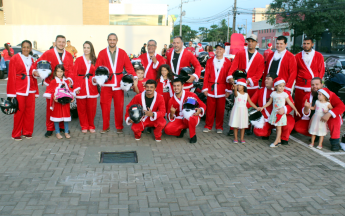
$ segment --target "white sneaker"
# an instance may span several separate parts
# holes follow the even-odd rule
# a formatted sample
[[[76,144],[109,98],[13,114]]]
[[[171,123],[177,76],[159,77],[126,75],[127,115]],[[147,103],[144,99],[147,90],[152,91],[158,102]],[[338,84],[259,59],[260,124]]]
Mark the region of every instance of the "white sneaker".
[[[219,129],[217,129],[217,134],[222,134],[223,132],[223,130]]]
[[[277,147],[282,143],[278,143],[276,146],[273,142],[270,146],[272,148]]]
[[[3,79],[7,81],[9,79],[7,78],[5,79]]]
[[[207,133],[211,131],[212,130],[207,129],[209,128],[204,128],[203,131],[205,133]]]
[[[156,142],[161,142],[161,140],[156,140]]]

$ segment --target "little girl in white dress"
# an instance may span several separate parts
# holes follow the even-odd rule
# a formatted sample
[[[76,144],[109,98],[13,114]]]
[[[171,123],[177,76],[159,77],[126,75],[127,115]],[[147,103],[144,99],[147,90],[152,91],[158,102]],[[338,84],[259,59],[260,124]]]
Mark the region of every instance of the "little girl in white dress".
[[[315,137],[319,135],[319,144],[317,147],[318,149],[322,149],[322,145],[323,141],[325,135],[327,135],[327,126],[326,122],[321,121],[321,119],[325,113],[326,113],[331,109],[333,108],[329,102],[329,96],[328,92],[324,89],[320,89],[319,91],[318,89],[318,100],[316,100],[314,107],[310,107],[310,110],[315,110],[315,112],[312,117],[309,126],[309,132],[312,136],[311,140],[311,144],[309,144],[309,148],[314,146]]]
[[[269,118],[269,123],[275,126],[276,126],[277,136],[275,141],[269,146],[272,147],[276,147],[280,145],[281,143],[281,138],[282,126],[283,126],[287,125],[287,121],[286,114],[282,115],[278,114],[278,109],[279,109],[285,106],[285,102],[286,102],[293,108],[296,113],[296,115],[300,116],[300,115],[293,103],[290,101],[289,96],[286,92],[284,92],[285,83],[284,79],[277,77],[274,81],[274,86],[276,90],[272,92],[270,96],[270,100],[266,103],[267,104],[258,110],[262,111],[265,108],[269,106],[273,103],[273,107],[272,112]]]
[[[238,143],[238,129],[240,129],[241,133],[241,143],[243,144],[245,143],[244,136],[245,128],[248,128],[248,110],[246,105],[248,100],[249,104],[257,110],[257,106],[251,101],[249,96],[246,92],[246,80],[244,79],[240,79],[235,82],[237,83],[233,85],[235,99],[233,108],[232,108],[229,122],[229,126],[234,128],[234,143]]]

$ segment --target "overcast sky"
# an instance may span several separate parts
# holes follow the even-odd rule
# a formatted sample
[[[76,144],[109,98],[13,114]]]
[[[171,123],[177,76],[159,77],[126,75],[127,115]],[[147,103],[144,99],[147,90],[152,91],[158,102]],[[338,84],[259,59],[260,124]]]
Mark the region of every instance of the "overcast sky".
[[[186,17],[191,18],[203,18],[212,16],[217,14],[223,11],[227,8],[233,6],[235,0],[189,0],[188,3],[183,3],[183,10],[186,11]],[[169,11],[168,14],[180,15],[180,9],[176,7],[180,4],[180,0],[122,0],[123,3],[137,3],[160,4],[168,4],[170,8],[176,8]],[[237,7],[243,8],[251,10],[255,8],[263,8],[272,2],[272,0],[237,0]],[[252,15],[247,15],[241,14],[236,17],[236,25],[240,25],[245,24],[247,18],[248,29],[248,33],[251,29],[251,25]],[[194,30],[198,30],[199,27],[209,27],[214,24],[218,24],[216,23],[220,21],[215,21],[215,23],[212,20],[212,22],[197,24],[199,23],[183,23],[190,26]],[[230,15],[230,27],[232,27],[232,21],[233,17]],[[179,23],[179,17],[174,24]],[[223,17],[227,20],[227,16]],[[182,0],[184,1],[188,1],[188,0]]]

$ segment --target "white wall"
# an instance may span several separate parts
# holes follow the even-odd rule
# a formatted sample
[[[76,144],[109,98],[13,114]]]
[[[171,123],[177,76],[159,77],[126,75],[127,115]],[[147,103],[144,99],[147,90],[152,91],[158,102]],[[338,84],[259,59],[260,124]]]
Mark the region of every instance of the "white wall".
[[[37,41],[38,49],[42,51],[49,49],[55,39],[56,35],[60,34],[66,36],[67,40],[71,40],[71,44],[78,50],[78,56],[82,55],[82,46],[85,41],[90,41],[93,43],[97,56],[99,51],[107,47],[107,37],[109,33],[116,33],[119,39],[118,43],[118,47],[124,49],[129,54],[138,54],[141,48],[148,40],[153,39],[157,41],[157,48],[156,52],[160,54],[165,44],[169,44],[170,40],[170,26],[122,26],[108,25],[104,26],[98,25],[39,25],[2,25],[0,28],[0,32],[6,32],[6,34],[0,34],[0,43],[10,42],[10,43],[15,45],[26,39],[32,41]]]
[[[122,14],[145,15],[167,15],[167,8],[168,10],[167,4],[118,4],[114,3],[116,4],[109,4],[109,14],[124,15]]]

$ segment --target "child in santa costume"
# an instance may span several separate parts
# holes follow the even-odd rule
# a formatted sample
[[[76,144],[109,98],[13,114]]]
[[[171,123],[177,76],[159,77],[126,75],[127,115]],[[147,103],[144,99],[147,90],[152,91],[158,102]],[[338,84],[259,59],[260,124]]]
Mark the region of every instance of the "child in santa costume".
[[[277,131],[277,136],[275,142],[270,145],[270,147],[276,147],[280,145],[281,144],[281,140],[282,126],[288,125],[287,124],[287,119],[286,114],[281,115],[277,113],[279,108],[281,108],[285,106],[285,102],[286,102],[293,108],[296,113],[296,115],[300,115],[293,103],[290,100],[289,95],[285,92],[284,91],[285,83],[284,79],[277,77],[274,81],[274,86],[276,91],[272,92],[270,96],[270,100],[262,107],[258,109],[261,111],[272,104],[273,102],[273,109],[271,114],[269,118],[269,123],[275,126]]]
[[[97,98],[99,95],[98,91],[97,86],[92,84],[92,78],[95,74],[95,67],[96,59],[93,46],[91,42],[86,41],[83,46],[84,50],[84,55],[76,59],[74,66],[74,79],[75,83],[73,87],[76,94],[77,102],[77,109],[82,133],[87,133],[88,129],[92,133],[96,133],[95,129],[94,120],[96,114],[97,104]]]
[[[145,91],[145,82],[149,79],[144,78],[145,69],[141,66],[140,66],[136,68],[135,67],[135,72],[138,79],[135,79],[133,82],[133,91],[138,94],[140,94]]]
[[[22,141],[21,135],[31,140],[34,127],[35,107],[35,98],[39,97],[39,92],[36,78],[33,77],[32,70],[31,66],[34,62],[32,58],[29,54],[32,48],[31,42],[26,40],[21,43],[22,52],[17,54],[12,57],[9,66],[8,74],[7,91],[7,97],[16,98],[18,102],[18,109],[14,116],[14,123],[12,133],[12,138],[17,141]]]
[[[73,93],[73,89],[69,87],[70,83],[70,81],[66,79],[64,75],[65,71],[64,66],[61,64],[56,66],[53,75],[53,79],[50,83],[50,84],[47,88],[45,94],[44,92],[44,97],[50,97],[50,110],[52,110],[51,114],[50,119],[54,124],[57,139],[62,139],[60,132],[59,122],[63,122],[64,124],[65,132],[65,136],[68,140],[70,138],[69,131],[69,126],[68,122],[72,121],[71,120],[70,109],[70,105],[69,103],[65,104],[62,104],[58,102],[57,97],[57,93],[58,89],[62,88],[66,89]],[[73,95],[73,100],[75,99],[75,95]]]
[[[322,145],[323,141],[325,135],[327,135],[327,127],[326,122],[321,121],[321,119],[325,113],[326,113],[333,108],[331,104],[329,102],[330,95],[329,94],[329,90],[325,88],[326,89],[322,89],[318,90],[318,101],[317,99],[314,106],[309,108],[311,110],[315,110],[315,112],[310,122],[309,128],[309,132],[312,136],[311,140],[311,144],[309,144],[309,148],[314,146],[315,137],[319,135],[319,144],[317,147],[318,149],[322,149]]]
[[[161,65],[157,73],[157,75],[156,79],[157,85],[156,92],[159,94],[163,95],[164,101],[165,101],[166,113],[168,113],[168,104],[170,99],[173,95],[173,91],[172,82],[174,78],[174,75],[169,65],[165,64],[163,65]]]
[[[235,138],[233,142],[238,144],[238,131],[240,128],[241,143],[243,144],[245,143],[244,136],[245,129],[248,128],[248,110],[246,106],[247,100],[250,105],[256,109],[257,109],[257,106],[253,103],[252,102],[247,92],[246,85],[246,80],[244,79],[238,79],[234,85],[233,86],[234,93],[235,99],[233,108],[232,108],[229,122],[229,126],[233,128],[234,130],[234,134]]]

